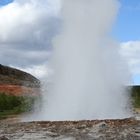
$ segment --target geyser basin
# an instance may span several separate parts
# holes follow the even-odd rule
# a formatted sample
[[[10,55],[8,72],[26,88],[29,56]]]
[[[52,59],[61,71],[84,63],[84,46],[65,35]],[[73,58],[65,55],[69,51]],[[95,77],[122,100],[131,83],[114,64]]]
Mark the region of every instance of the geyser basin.
[[[22,123],[6,122],[2,124],[4,125],[0,125],[0,131],[5,132],[3,133],[2,133],[0,137],[2,137],[2,134],[10,139],[29,140],[43,140],[50,139],[69,140],[73,140],[77,139],[81,140],[85,139],[86,140],[102,140],[100,139],[109,140],[115,139],[118,140],[123,140],[121,139],[128,140],[138,140],[139,138],[140,128],[139,130],[140,121],[131,119],[126,119],[122,120],[113,120],[97,121],[99,120],[91,121],[77,121],[69,122],[71,121],[55,122],[30,122]]]
[[[44,93],[44,106],[42,110],[42,114],[40,119],[45,120],[76,120],[91,119],[107,119],[126,118],[130,116],[129,105],[129,97],[124,85],[128,82],[127,71],[124,64],[123,60],[119,54],[119,47],[110,39],[109,32],[114,19],[116,15],[118,10],[119,4],[117,0],[62,0],[62,29],[61,34],[57,36],[54,40],[54,46],[52,60],[52,69],[54,70],[54,74],[52,77],[53,81],[52,85],[48,87],[47,92],[48,93]]]

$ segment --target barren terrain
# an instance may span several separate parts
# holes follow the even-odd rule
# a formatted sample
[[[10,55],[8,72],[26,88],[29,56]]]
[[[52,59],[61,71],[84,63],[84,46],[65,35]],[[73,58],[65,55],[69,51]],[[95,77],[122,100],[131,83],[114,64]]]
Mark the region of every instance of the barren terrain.
[[[17,120],[13,121],[9,120],[4,120],[0,122],[0,140],[139,140],[140,138],[140,121],[132,118],[128,118],[130,119],[116,120],[102,120],[82,121],[73,121],[53,122],[44,121],[36,122],[17,122]]]
[[[16,96],[21,96],[25,95],[30,96],[38,96],[40,92],[40,89],[38,88],[27,87],[23,86],[15,85],[8,85],[4,84],[6,85],[0,85],[0,92],[3,93]]]

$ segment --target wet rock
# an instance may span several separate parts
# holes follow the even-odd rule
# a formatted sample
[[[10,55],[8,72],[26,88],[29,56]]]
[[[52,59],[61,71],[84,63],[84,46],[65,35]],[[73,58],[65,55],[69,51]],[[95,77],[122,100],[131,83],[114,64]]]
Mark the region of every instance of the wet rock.
[[[57,140],[79,140],[73,137],[65,136],[61,136],[56,139]]]
[[[47,131],[46,134],[47,136],[54,137],[58,137],[59,135],[59,134],[49,131]]]
[[[92,125],[94,126],[90,129],[89,134],[91,135],[96,134],[94,135],[98,136],[98,133],[102,131],[104,131],[104,129],[105,129],[109,126],[104,122],[100,122],[102,123],[99,123],[95,125]]]
[[[10,139],[5,136],[1,136],[0,139],[1,140],[8,140]]]
[[[106,124],[108,123],[102,122],[96,125],[94,125],[100,129],[104,129],[107,128],[108,125]]]

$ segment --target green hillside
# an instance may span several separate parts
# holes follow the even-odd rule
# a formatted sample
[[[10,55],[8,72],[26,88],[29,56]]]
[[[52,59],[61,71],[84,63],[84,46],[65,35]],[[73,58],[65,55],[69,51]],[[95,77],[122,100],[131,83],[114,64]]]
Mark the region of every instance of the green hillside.
[[[38,97],[34,97],[30,96],[31,97],[23,96],[19,96],[7,95],[4,93],[0,93],[0,119],[3,119],[9,117],[7,116],[16,115],[22,113],[31,111],[32,110],[34,105],[37,98]]]
[[[140,108],[140,86],[133,86],[132,89],[132,94],[133,104],[135,108]]]
[[[0,119],[1,119],[5,118],[9,116],[18,114],[30,111],[32,110],[35,102],[38,97],[39,99],[40,93],[38,93],[36,97],[31,95],[30,93],[31,89],[34,89],[35,87],[35,90],[40,89],[40,81],[35,77],[30,74],[20,70],[6,66],[0,64],[0,86],[2,87],[0,91]],[[22,86],[20,87],[24,86],[27,88],[29,88],[29,91],[28,90],[27,90],[29,93],[25,95],[20,94],[20,96],[16,96],[16,94],[10,94],[6,88],[7,88],[6,85],[14,86]],[[16,90],[14,92],[18,91],[19,89],[15,87]],[[10,90],[12,91],[13,89],[11,88]],[[5,88],[3,87],[5,84]],[[23,91],[24,89],[24,88],[22,89]],[[20,90],[19,92],[21,92]]]

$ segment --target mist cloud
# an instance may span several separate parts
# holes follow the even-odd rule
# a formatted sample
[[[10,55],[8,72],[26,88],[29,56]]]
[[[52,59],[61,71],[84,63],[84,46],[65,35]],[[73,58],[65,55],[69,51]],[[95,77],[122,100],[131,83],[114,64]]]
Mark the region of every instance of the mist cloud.
[[[63,24],[61,33],[58,36],[54,38],[53,53],[52,58],[51,65],[55,73],[52,76],[52,84],[48,86],[44,92],[43,99],[44,99],[43,103],[42,114],[39,118],[41,120],[54,120],[52,121],[65,120],[104,119],[124,118],[130,116],[129,103],[128,104],[129,98],[128,93],[125,88],[125,87],[129,80],[129,73],[125,67],[125,63],[119,53],[119,49],[116,43],[111,39],[109,34],[113,23],[118,11],[119,5],[118,0],[62,0],[62,11]]]

